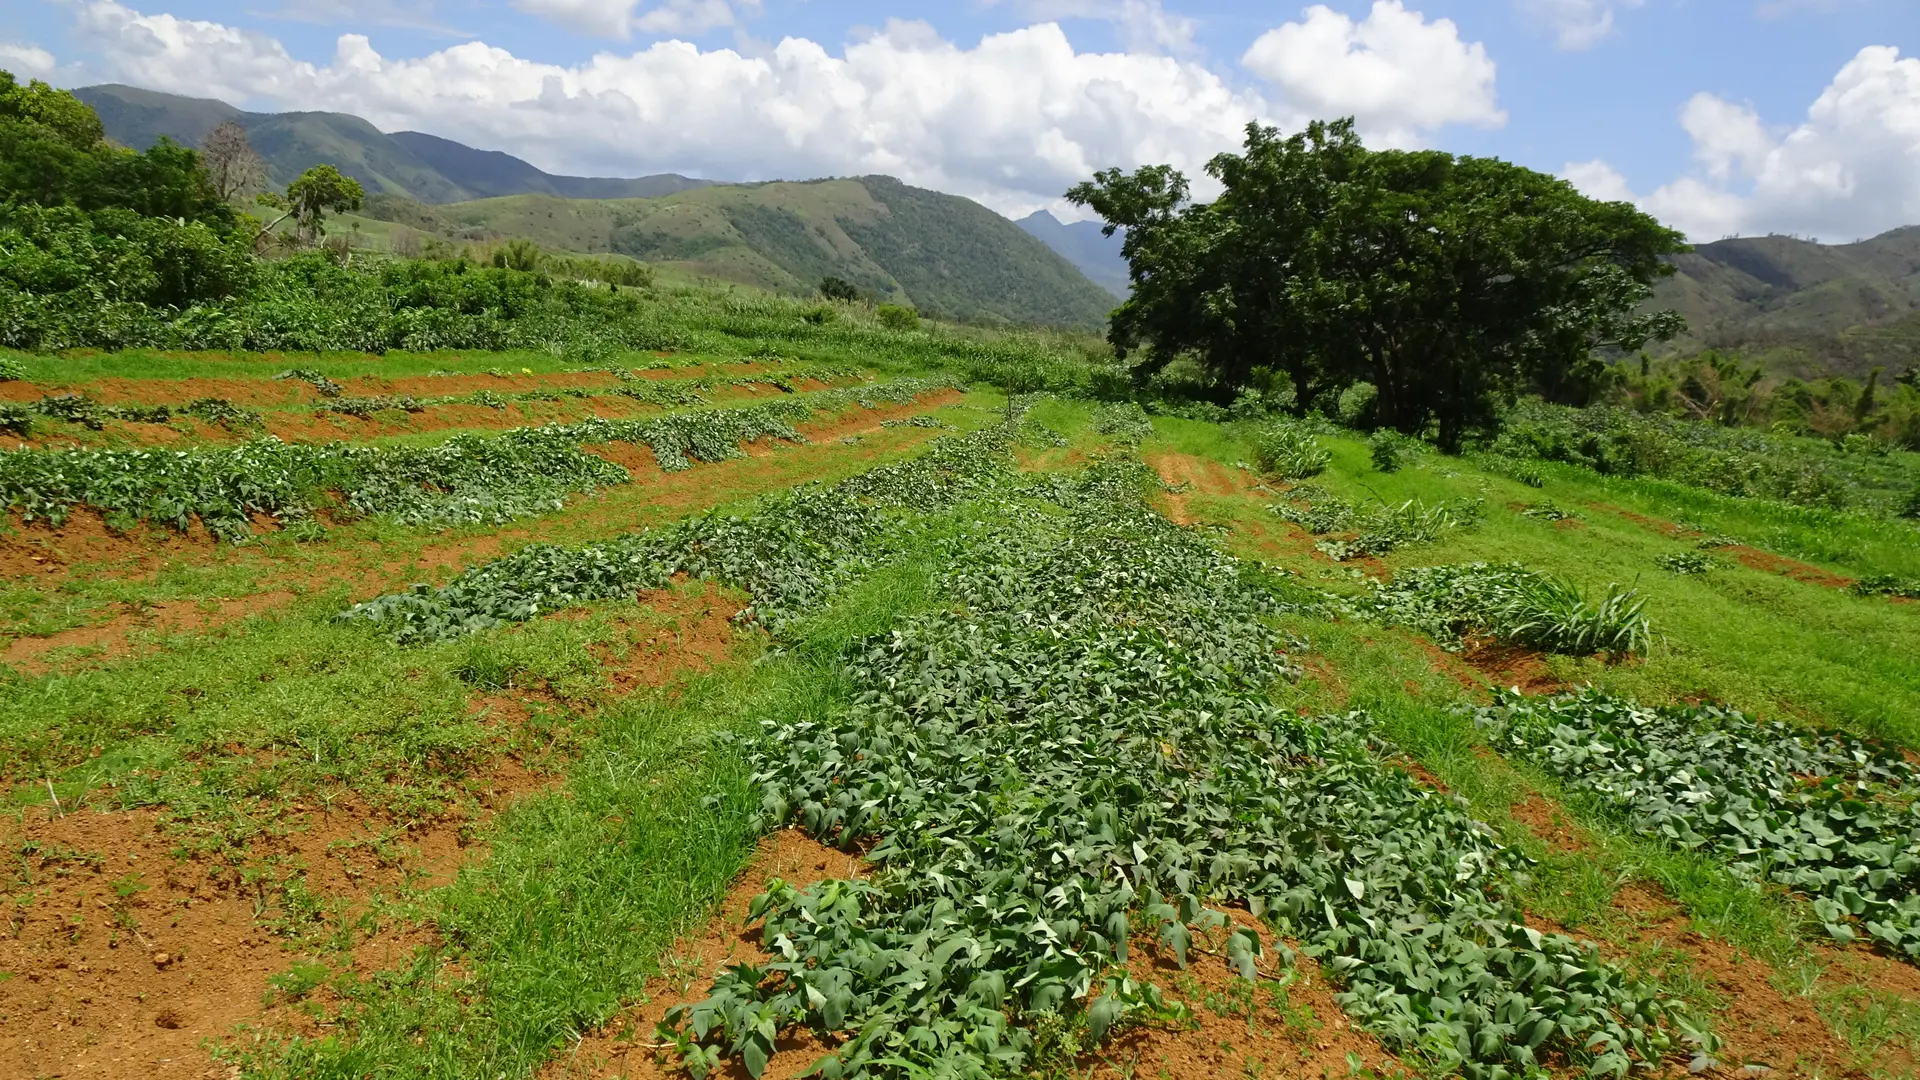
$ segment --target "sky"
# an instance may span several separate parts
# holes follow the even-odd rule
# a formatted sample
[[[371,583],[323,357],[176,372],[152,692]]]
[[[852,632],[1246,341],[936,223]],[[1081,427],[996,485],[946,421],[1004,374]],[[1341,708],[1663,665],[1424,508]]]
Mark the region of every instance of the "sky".
[[[1353,115],[1369,145],[1495,156],[1566,178],[1594,197],[1631,200],[1697,241],[1776,232],[1843,243],[1920,221],[1920,0],[1334,0],[1314,5],[1203,0],[957,0],[939,5],[850,0],[7,0],[0,15],[0,68],[65,86],[116,81],[268,111],[329,110],[359,114],[384,130],[418,130],[517,155],[553,173],[628,176],[669,171],[733,181],[879,174],[976,199],[1012,217],[1047,208],[1067,220],[1083,215],[1061,195],[1097,169],[1171,163],[1195,179],[1196,197],[1206,198],[1205,161],[1238,146],[1249,121],[1295,130],[1313,119]]]

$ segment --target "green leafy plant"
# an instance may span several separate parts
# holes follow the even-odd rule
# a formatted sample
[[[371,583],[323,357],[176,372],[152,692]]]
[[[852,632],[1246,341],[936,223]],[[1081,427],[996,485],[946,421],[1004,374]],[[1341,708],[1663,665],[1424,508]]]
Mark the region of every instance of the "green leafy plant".
[[[1910,599],[1920,599],[1920,579],[1887,574],[1862,577],[1847,588],[1849,592],[1858,596],[1889,596]]]
[[[1403,448],[1401,438],[1397,434],[1383,429],[1369,436],[1368,445],[1372,465],[1378,471],[1385,473],[1397,472],[1402,466]]]
[[[882,326],[890,330],[901,331],[918,330],[921,318],[913,308],[894,304],[879,304],[875,310],[875,316]]]
[[[19,358],[8,356],[0,356],[0,382],[18,381],[26,379],[26,368]]]
[[[1695,575],[1702,574],[1714,569],[1720,565],[1719,561],[1699,550],[1666,553],[1654,560],[1659,567],[1675,575]]]
[[[1089,1050],[1156,995],[1107,976],[1142,936],[1179,964],[1197,960],[1196,941],[1224,921],[1208,904],[1240,902],[1321,959],[1354,1021],[1397,1047],[1425,1047],[1448,1067],[1495,1079],[1527,1075],[1547,1055],[1568,1055],[1607,1075],[1703,1038],[1677,1005],[1632,982],[1571,939],[1526,928],[1508,895],[1523,861],[1449,801],[1374,756],[1365,715],[1307,720],[1273,706],[1269,685],[1292,674],[1291,643],[1270,620],[1287,607],[1207,543],[1150,512],[1142,496],[1155,480],[1137,461],[1110,460],[1080,475],[997,481],[992,518],[952,548],[936,586],[942,602],[849,652],[853,708],[806,722],[773,724],[750,746],[767,826],[793,823],[825,842],[862,848],[884,871],[875,881],[772,882],[749,908],[772,960],[723,971],[704,1000],[670,1010],[666,1030],[690,1072],[708,1076],[730,1058],[758,1076],[777,1037],[796,1026],[831,1036],[825,1076],[1017,1072],[1062,1047]],[[1252,934],[1227,934],[1226,960],[1246,978],[1266,963]],[[1419,950],[1404,948],[1409,927],[1419,927]],[[1431,1008],[1460,1022],[1431,1024]]]
[[[1831,935],[1843,941],[1864,937],[1920,961],[1920,788],[1920,773],[1897,748],[1834,731],[1798,727],[1711,705],[1651,708],[1595,691],[1544,699],[1508,694],[1474,714],[1496,748],[1534,762],[1574,789],[1590,795],[1627,826],[1667,845],[1707,854],[1751,882],[1775,882],[1811,897],[1815,914]]]
[[[295,380],[309,383],[323,398],[338,398],[344,393],[343,388],[318,372],[307,369],[293,369],[282,372],[274,377],[278,380]]]
[[[1580,516],[1577,512],[1565,509],[1550,502],[1527,504],[1519,511],[1521,515],[1532,519],[1553,522],[1568,520],[1578,520]]]

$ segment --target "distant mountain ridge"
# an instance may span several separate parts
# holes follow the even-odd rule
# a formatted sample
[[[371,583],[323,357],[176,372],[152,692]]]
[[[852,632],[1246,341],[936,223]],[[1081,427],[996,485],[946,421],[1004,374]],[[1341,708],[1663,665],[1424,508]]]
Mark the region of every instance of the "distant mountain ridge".
[[[1118,231],[1111,237],[1103,235],[1104,223],[1097,221],[1062,223],[1048,211],[1040,210],[1015,222],[1020,228],[1041,241],[1079,268],[1089,279],[1122,300],[1129,295],[1131,286],[1129,267],[1121,252],[1125,234]]]
[[[164,135],[194,147],[219,123],[230,120],[241,124],[268,167],[270,183],[281,187],[315,164],[332,164],[362,184],[369,194],[401,195],[423,203],[438,204],[517,194],[548,194],[580,198],[645,198],[711,185],[717,182],[668,174],[634,178],[589,178],[550,174],[508,153],[475,149],[450,140],[418,132],[383,133],[359,116],[325,112],[253,113],[213,99],[192,98],[115,84],[81,87],[72,92],[98,112],[108,137],[130,147],[145,148]]]
[[[1895,373],[1920,363],[1920,226],[1908,226],[1851,244],[1828,245],[1782,236],[1738,238],[1702,244],[1672,260],[1677,273],[1658,284],[1652,306],[1674,308],[1688,318],[1687,334],[1670,347],[1679,352],[1711,346],[1760,356],[1782,373],[1816,378],[1831,373],[1860,376],[1876,365]]]

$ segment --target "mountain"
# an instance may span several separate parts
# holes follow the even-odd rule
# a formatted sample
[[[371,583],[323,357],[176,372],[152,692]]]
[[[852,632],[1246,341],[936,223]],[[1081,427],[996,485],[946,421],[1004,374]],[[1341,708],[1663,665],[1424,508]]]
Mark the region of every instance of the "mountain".
[[[1020,228],[1041,241],[1077,267],[1091,280],[1119,298],[1125,298],[1130,292],[1129,266],[1120,253],[1125,236],[1118,232],[1110,237],[1103,235],[1103,223],[1094,221],[1063,223],[1046,210],[1041,210],[1015,222]]]
[[[552,250],[592,253],[610,252],[790,294],[813,295],[824,276],[841,277],[876,299],[910,304],[931,316],[950,320],[1096,328],[1103,325],[1115,299],[1051,249],[1005,218],[968,199],[909,186],[888,176],[711,186],[645,199],[587,200],[544,195],[519,195],[427,207],[394,198],[370,199],[365,214],[456,239],[526,238]]]
[[[1688,318],[1688,333],[1671,346],[1680,352],[1705,347],[1737,350],[1759,358],[1778,372],[1812,378],[1832,374],[1862,375],[1879,365],[1897,372],[1920,362],[1920,226],[1900,228],[1870,239],[1843,245],[1828,245],[1782,236],[1737,238],[1700,245],[1672,260],[1677,272],[1657,286],[1653,306],[1675,308]]]
[[[270,183],[282,187],[314,164],[332,164],[361,183],[370,195],[399,195],[424,203],[447,203],[494,196],[537,193],[586,198],[649,197],[716,183],[669,174],[630,179],[572,177],[549,174],[507,153],[478,150],[450,140],[416,132],[383,133],[359,116],[323,112],[252,113],[221,102],[110,84],[78,88],[74,93],[98,112],[109,138],[128,146],[145,149],[163,135],[194,146],[217,124],[231,119],[246,128],[251,143],[268,165]]]

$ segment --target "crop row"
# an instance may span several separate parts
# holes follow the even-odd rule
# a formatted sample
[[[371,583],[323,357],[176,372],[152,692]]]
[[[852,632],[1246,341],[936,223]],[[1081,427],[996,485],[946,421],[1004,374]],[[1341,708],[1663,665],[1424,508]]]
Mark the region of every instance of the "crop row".
[[[1775,882],[1810,897],[1821,923],[1841,941],[1861,936],[1920,960],[1920,776],[1911,762],[1894,748],[1835,732],[1799,728],[1711,705],[1648,708],[1595,691],[1545,699],[1506,695],[1475,715],[1497,748],[1538,764],[1575,791],[1588,795],[1632,829],[1681,849],[1704,853],[1753,883]]]
[[[764,826],[792,823],[843,847],[875,841],[871,881],[828,881],[802,890],[776,881],[754,906],[775,961],[722,974],[708,999],[672,1015],[680,1051],[697,1074],[732,1056],[757,1076],[779,1036],[811,1027],[833,1048],[824,1075],[989,1075],[1025,1067],[1040,1017],[1065,1013],[1098,1038],[1164,1004],[1122,970],[1132,944],[1149,939],[1186,963],[1223,904],[1243,904],[1323,960],[1350,1015],[1404,1053],[1481,1078],[1517,1076],[1558,1055],[1615,1076],[1698,1037],[1680,1010],[1570,938],[1527,928],[1510,896],[1525,861],[1447,798],[1381,761],[1364,715],[1307,720],[1275,708],[1269,694],[1302,644],[1273,629],[1270,615],[1297,608],[1295,592],[1153,514],[1144,497],[1149,474],[1136,460],[1110,460],[1076,476],[1013,474],[1007,449],[1027,425],[1018,411],[1003,427],[940,440],[926,455],[830,486],[808,485],[737,515],[710,513],[660,530],[573,549],[536,545],[453,580],[364,603],[342,615],[411,641],[443,639],[584,602],[630,596],[686,572],[748,589],[754,618],[776,634],[915,538],[942,546],[935,608],[849,650],[853,706],[827,722],[769,729],[747,746],[764,792]],[[1287,961],[1237,933],[1223,947],[1245,975]]]
[[[305,518],[324,505],[344,516],[379,515],[407,524],[496,523],[561,506],[567,495],[630,481],[625,468],[581,449],[584,444],[629,443],[649,446],[663,469],[684,470],[695,460],[713,462],[741,456],[740,443],[766,438],[800,440],[794,426],[818,412],[910,400],[951,383],[914,377],[870,386],[836,389],[745,407],[619,421],[599,420],[509,430],[498,434],[462,434],[430,447],[367,447],[341,443],[289,444],[269,437],[234,447],[181,450],[23,450],[0,453],[0,506],[19,512],[24,520],[61,524],[78,506],[99,510],[113,529],[149,522],[184,530],[197,518],[216,536],[236,541],[252,533],[252,518],[266,515],[284,522]]]
[[[739,618],[777,629],[884,559],[903,516],[923,516],[979,494],[1007,469],[1005,427],[940,439],[925,455],[877,468],[832,485],[807,484],[764,500],[746,515],[712,510],[662,528],[575,547],[537,544],[465,572],[443,586],[424,586],[360,603],[339,615],[343,621],[373,624],[403,643],[449,639],[588,602],[625,598],[666,585],[677,574],[713,579],[748,590],[755,602]]]

